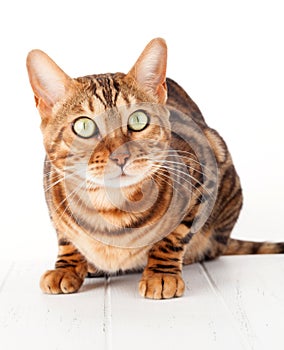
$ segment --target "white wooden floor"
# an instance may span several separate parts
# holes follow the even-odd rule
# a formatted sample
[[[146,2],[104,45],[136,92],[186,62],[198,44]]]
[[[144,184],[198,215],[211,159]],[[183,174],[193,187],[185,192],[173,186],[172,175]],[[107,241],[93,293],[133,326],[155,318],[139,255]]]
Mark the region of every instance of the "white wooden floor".
[[[28,349],[47,350],[136,349],[185,349],[202,350],[241,349],[271,350],[284,349],[284,255],[258,256],[226,257],[203,265],[197,264],[185,267],[183,275],[186,283],[185,297],[173,300],[155,301],[142,299],[137,292],[138,274],[109,278],[87,279],[79,294],[52,296],[43,295],[38,286],[39,277],[44,270],[51,267],[46,263],[37,261],[31,262],[2,262],[0,266],[0,350],[24,350]]]

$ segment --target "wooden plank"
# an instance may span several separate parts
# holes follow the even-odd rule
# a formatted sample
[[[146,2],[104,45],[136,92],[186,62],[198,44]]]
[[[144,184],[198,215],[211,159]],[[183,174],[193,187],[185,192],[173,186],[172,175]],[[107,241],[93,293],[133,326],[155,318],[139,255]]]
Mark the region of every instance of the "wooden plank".
[[[237,322],[239,330],[249,343],[250,349],[263,350],[268,348],[274,350],[283,349],[284,315],[284,255],[268,255],[266,256],[255,256],[225,257],[218,260],[206,263],[205,267],[217,291],[221,296]]]
[[[50,350],[83,349],[103,349],[105,345],[104,318],[104,301],[105,279],[87,280],[82,289],[81,293],[70,295],[64,295],[52,296],[42,294],[38,286],[39,278],[42,273],[46,268],[46,264],[30,263],[16,263],[2,288],[0,295],[0,349],[7,350],[30,349]]]
[[[182,298],[158,301],[144,299],[139,296],[137,286],[141,275],[122,276],[115,278],[111,278],[108,298],[109,310],[111,310],[111,321],[108,332],[110,347],[114,349],[152,349],[157,347],[161,349],[175,349],[179,348],[190,349],[208,349],[212,350],[233,349],[240,350],[249,348],[240,335],[230,312],[224,303],[220,295],[216,294],[201,266],[197,264],[184,267],[184,279],[186,283],[186,292]]]

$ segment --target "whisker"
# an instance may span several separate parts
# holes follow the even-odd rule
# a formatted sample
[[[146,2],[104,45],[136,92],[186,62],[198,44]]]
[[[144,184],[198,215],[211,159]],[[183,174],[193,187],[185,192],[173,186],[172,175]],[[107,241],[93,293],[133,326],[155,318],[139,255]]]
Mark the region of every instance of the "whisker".
[[[204,193],[198,188],[193,184],[192,183],[192,182],[187,180],[183,178],[183,179],[186,183],[190,184],[190,188],[191,187],[197,191],[200,195],[204,195]],[[187,190],[190,190],[192,193],[192,190],[183,184],[179,183],[179,186],[181,186]],[[170,179],[172,179],[172,177],[168,175],[163,174],[165,175],[164,176]],[[180,192],[183,196],[184,194]],[[171,175],[175,175],[177,174],[173,174]],[[176,189],[176,188],[172,186],[172,187]],[[159,167],[158,171],[160,169]],[[169,170],[166,168],[165,168],[165,169]],[[170,174],[172,173],[170,172],[169,172]]]
[[[84,182],[75,187],[75,189],[68,194],[59,204],[55,210],[57,213],[59,209],[66,201],[73,199],[71,198],[73,197],[78,193],[79,189],[81,189],[85,184]],[[70,204],[68,204],[65,208],[64,210],[59,217],[58,220],[60,220],[68,208],[70,211]]]
[[[63,181],[65,177],[63,175],[63,177],[56,181],[57,182],[52,182],[52,184],[46,188],[44,192],[47,192],[48,191],[58,184]]]
[[[169,172],[175,173],[174,172],[174,171],[178,172],[186,176],[187,176],[201,186],[204,191],[206,191],[207,194],[212,198],[213,198],[212,193],[210,193],[205,184],[199,181],[193,176],[178,169],[167,168]],[[191,185],[195,187],[193,184]],[[201,193],[203,194],[202,191]],[[197,187],[196,189],[198,189]]]
[[[79,175],[82,171],[81,169],[76,171],[75,171],[67,175],[66,174],[62,175],[62,178],[60,178],[56,181],[51,183],[50,186],[48,186],[45,190],[46,193],[48,191],[58,184],[64,180],[65,180],[75,175]]]
[[[159,161],[161,160],[154,160],[155,163],[171,164],[173,164],[180,165],[184,167],[188,167],[190,166],[185,164],[184,163],[172,161],[163,160]],[[192,169],[202,175],[205,176],[205,173],[193,167],[190,167]]]
[[[160,155],[164,154],[170,157],[171,157],[175,156],[180,158],[181,157],[187,158],[189,160],[199,165],[204,169],[213,174],[215,174],[212,169],[211,169],[203,163],[199,161],[195,154],[192,153],[187,151],[175,150],[160,150],[162,151],[151,152],[150,155],[156,155],[156,154]],[[197,159],[191,158],[193,157],[188,157],[188,155],[193,156]],[[186,156],[183,155],[178,153],[182,153],[186,155]],[[149,157],[146,158],[149,160]]]
[[[179,170],[180,169],[173,169],[168,167],[160,166],[156,166],[157,170],[158,169],[162,168],[166,170],[171,174],[176,176],[181,174],[185,176],[186,177],[188,177],[198,183],[202,188],[210,197],[210,198],[214,199],[214,198],[213,194],[209,192],[205,185],[201,183],[191,175]],[[183,181],[184,181],[192,186],[197,191],[201,194],[199,195],[204,195],[204,193],[189,180],[183,177],[182,176]],[[177,173],[173,172],[175,171],[179,172]],[[155,165],[154,166],[155,168]]]
[[[54,174],[54,171],[48,171],[50,172],[45,172],[43,175],[44,178],[50,176],[52,174]],[[57,174],[52,177],[54,178],[56,178],[64,175],[61,174]]]
[[[83,200],[81,198],[81,205],[80,205],[78,214],[80,217],[82,210],[83,212],[84,207],[83,209],[83,204],[85,204]],[[87,193],[92,186],[93,185],[87,182],[84,184],[86,185],[85,192]]]
[[[173,186],[173,184],[164,179],[164,177],[171,180],[173,179],[168,175],[164,174],[165,173],[160,174],[158,170],[155,174],[151,175],[151,177],[154,181],[154,176],[156,176],[168,185],[175,190],[176,190],[182,195],[184,194],[178,190],[177,189],[177,188]],[[188,190],[190,189],[184,186],[185,185],[179,184],[187,190]]]
[[[177,174],[170,172],[168,168],[167,167],[163,167],[157,166],[156,169],[158,170],[155,174],[159,173],[159,170],[164,169],[168,171],[168,173],[173,175],[174,176],[179,176],[179,174]],[[191,181],[185,180],[187,179],[181,178],[186,182],[192,187],[197,190],[200,194],[203,194],[197,187],[193,185]],[[162,175],[172,180],[173,180],[171,176],[169,175],[167,175],[163,173]],[[189,190],[189,188],[183,184],[181,183],[178,184],[183,187],[187,190]]]
[[[165,162],[179,164],[182,166],[189,167],[190,165],[190,168],[198,172],[199,172],[204,175],[204,172],[201,172],[197,169],[191,165],[187,164],[186,164],[183,162],[179,162],[169,161],[166,159],[152,159],[148,157],[144,156],[146,157],[141,157],[137,159],[140,160],[145,160],[143,159],[153,162],[167,163]],[[193,161],[199,165],[201,165],[201,164],[193,159],[189,158],[186,159],[190,160],[189,159]]]

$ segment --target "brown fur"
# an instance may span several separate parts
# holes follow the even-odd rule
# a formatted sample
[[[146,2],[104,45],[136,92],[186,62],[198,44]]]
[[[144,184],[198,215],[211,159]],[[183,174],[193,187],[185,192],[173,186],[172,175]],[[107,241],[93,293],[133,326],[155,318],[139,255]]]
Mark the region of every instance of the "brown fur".
[[[144,270],[139,286],[140,295],[156,299],[176,297],[183,295],[182,265],[215,258],[223,254],[272,253],[284,253],[284,244],[243,242],[230,239],[230,235],[242,206],[242,194],[240,182],[225,143],[216,131],[208,127],[199,109],[182,88],[172,80],[166,78],[166,43],[161,39],[154,39],[147,46],[136,63],[127,75],[121,73],[93,75],[71,80],[46,54],[38,50],[32,51],[27,58],[28,71],[37,106],[42,118],[42,129],[46,154],[44,184],[50,215],[58,235],[59,251],[55,269],[47,272],[41,278],[41,289],[47,293],[72,293],[79,289],[87,274],[108,274],[131,270]],[[83,139],[75,135],[72,125],[81,116],[94,120],[99,131],[90,139]],[[146,109],[151,122],[142,132],[132,132],[127,125],[127,117],[138,109]],[[118,188],[110,181],[109,187],[101,184],[105,176],[113,176],[122,166],[127,175],[120,178],[127,183]],[[175,150],[177,158],[172,158],[171,150]],[[81,163],[83,168],[78,172]],[[214,200],[213,206],[208,205]]]

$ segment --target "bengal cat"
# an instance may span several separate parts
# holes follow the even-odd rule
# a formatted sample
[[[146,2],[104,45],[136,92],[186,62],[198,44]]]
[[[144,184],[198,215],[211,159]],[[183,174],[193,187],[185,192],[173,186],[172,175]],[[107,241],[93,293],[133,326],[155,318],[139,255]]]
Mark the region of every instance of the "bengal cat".
[[[72,293],[78,291],[87,275],[113,274],[121,272],[143,270],[139,291],[142,296],[155,299],[178,297],[183,294],[185,286],[182,277],[182,265],[212,259],[225,254],[284,253],[284,244],[245,242],[229,238],[242,206],[242,193],[240,181],[225,143],[216,131],[208,127],[198,107],[178,84],[166,77],[167,49],[165,41],[159,37],[148,44],[128,74],[123,73],[91,75],[75,79],[70,78],[41,50],[31,51],[27,58],[27,68],[37,107],[42,119],[41,127],[46,153],[44,172],[45,193],[51,219],[57,232],[59,249],[55,269],[45,272],[39,284],[44,293]]]

